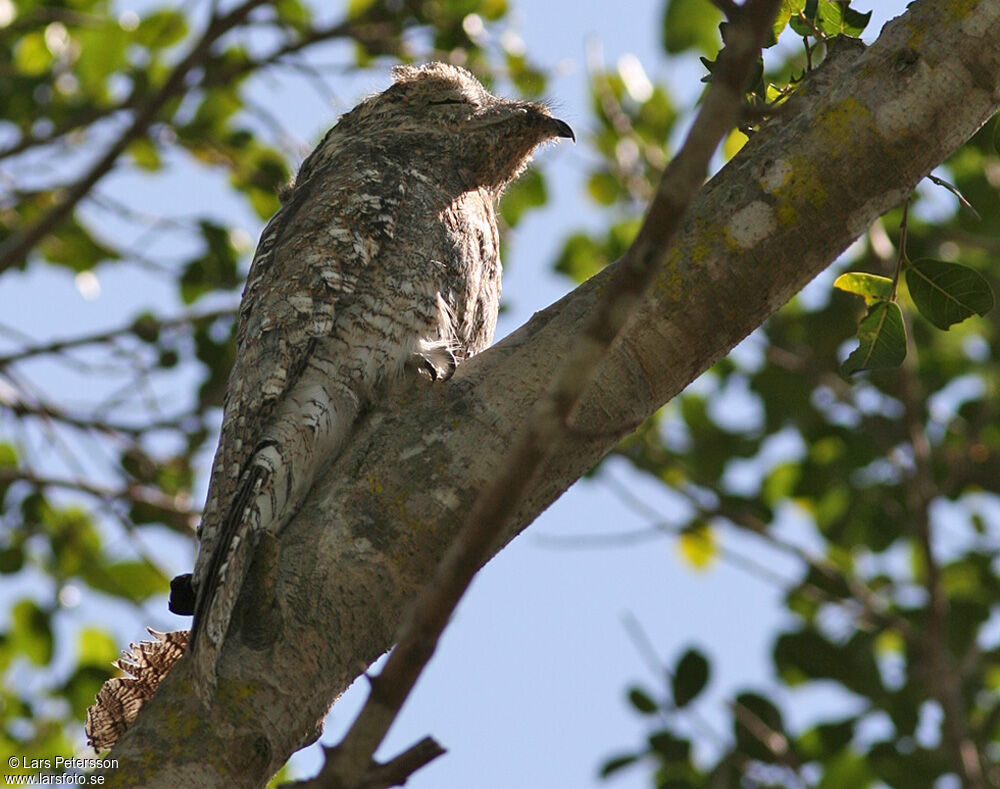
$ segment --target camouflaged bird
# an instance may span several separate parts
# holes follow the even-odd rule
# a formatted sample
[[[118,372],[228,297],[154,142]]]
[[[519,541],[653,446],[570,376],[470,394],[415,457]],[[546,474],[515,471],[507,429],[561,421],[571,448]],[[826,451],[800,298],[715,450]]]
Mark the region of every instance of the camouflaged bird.
[[[309,489],[319,469],[337,457],[359,414],[389,381],[401,379],[406,369],[422,370],[433,379],[448,378],[456,364],[491,344],[498,315],[501,273],[496,205],[503,188],[523,171],[537,145],[558,137],[574,138],[571,128],[538,103],[502,99],[488,93],[468,70],[441,63],[394,68],[394,84],[343,115],[303,164],[279,211],[261,235],[240,307],[236,359],[228,384],[220,442],[213,466],[193,577],[174,579],[171,609],[194,615],[188,649],[195,662],[196,686],[206,704],[213,694],[217,659],[260,535],[280,533]],[[119,696],[132,688],[151,696],[165,670],[146,658],[137,670],[126,654],[125,669],[143,674],[115,691]],[[101,718],[114,700],[108,695],[88,716],[88,734],[96,746],[107,747],[102,731],[117,738],[121,725]],[[131,648],[152,653],[156,642]]]

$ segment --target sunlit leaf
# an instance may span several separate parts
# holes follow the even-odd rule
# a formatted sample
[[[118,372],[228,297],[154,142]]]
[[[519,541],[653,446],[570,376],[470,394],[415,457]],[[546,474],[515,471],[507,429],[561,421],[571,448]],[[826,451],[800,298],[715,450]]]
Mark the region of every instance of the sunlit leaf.
[[[157,147],[148,137],[144,136],[137,139],[130,144],[127,150],[137,165],[144,170],[152,172],[160,169],[162,165],[162,161]]]
[[[144,46],[155,49],[165,48],[177,43],[187,35],[188,29],[186,18],[182,12],[177,10],[163,8],[152,12],[143,18],[134,32],[133,37],[136,42]]]
[[[77,635],[77,658],[80,664],[92,664],[100,666],[104,666],[109,664],[118,657],[120,650],[114,639],[108,632],[92,627],[83,627]]]
[[[668,0],[664,15],[662,40],[664,49],[670,54],[676,54],[693,48],[707,55],[716,55],[721,44],[718,28],[722,16],[718,9],[707,0]]]
[[[879,300],[890,300],[892,292],[892,280],[886,277],[860,272],[849,272],[839,276],[834,283],[834,287],[840,290],[862,296],[869,307]]]
[[[23,35],[14,48],[14,66],[23,74],[29,76],[37,76],[45,73],[51,65],[54,59],[45,42],[44,35],[40,30]]]
[[[723,143],[722,148],[723,154],[726,160],[730,159],[738,153],[748,141],[749,138],[741,131],[737,129],[733,129],[727,136]]]
[[[678,549],[681,556],[691,567],[697,570],[707,570],[718,556],[718,548],[713,530],[705,524],[698,524],[686,529],[678,536]]]
[[[627,193],[619,178],[606,171],[598,171],[591,174],[587,183],[588,192],[594,201],[602,205],[613,205],[624,197]]]

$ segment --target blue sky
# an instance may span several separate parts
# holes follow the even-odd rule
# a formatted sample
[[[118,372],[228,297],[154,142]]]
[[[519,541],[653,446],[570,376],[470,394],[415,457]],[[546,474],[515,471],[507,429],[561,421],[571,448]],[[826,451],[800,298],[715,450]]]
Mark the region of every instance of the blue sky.
[[[672,540],[665,537],[608,547],[571,546],[553,539],[632,532],[651,525],[616,496],[608,477],[669,518],[682,506],[673,495],[614,460],[597,479],[578,483],[480,573],[380,755],[388,757],[430,733],[450,751],[410,779],[413,789],[610,786],[619,789],[649,786],[648,772],[639,767],[605,783],[596,776],[603,758],[641,743],[644,722],[629,711],[624,692],[635,681],[655,689],[659,684],[625,628],[627,617],[639,623],[663,664],[670,665],[687,646],[696,645],[712,657],[713,677],[699,711],[715,730],[728,732],[725,700],[744,687],[772,688],[769,653],[772,634],[786,620],[779,586],[726,560],[698,573],[680,560]],[[508,333],[572,286],[549,271],[562,237],[576,229],[601,226],[602,215],[585,200],[583,180],[594,155],[588,148],[588,101],[583,54],[588,41],[598,42],[609,66],[628,53],[637,56],[653,81],[666,80],[678,102],[690,102],[700,91],[701,64],[664,60],[659,45],[661,3],[647,0],[613,4],[594,0],[514,3],[514,26],[535,61],[556,70],[548,90],[560,116],[574,127],[580,144],[548,147],[536,158],[548,177],[550,204],[524,218],[506,247],[505,305],[498,336]],[[119,325],[144,307],[171,315],[181,310],[162,280],[141,267],[109,267],[97,270],[100,294],[88,301],[68,273],[36,268],[24,274],[6,273],[0,297],[1,320],[40,340]],[[221,190],[214,177],[179,161],[170,174],[158,180],[153,204],[147,177],[122,171],[101,185],[106,191],[169,215],[205,209],[255,240],[262,226],[244,204]],[[273,106],[295,138],[292,148],[312,142],[362,95],[388,85],[388,74],[371,72],[348,79],[330,79],[337,101],[333,107],[302,79],[281,74],[254,82],[254,97]],[[67,637],[78,623],[107,620],[122,644],[141,637],[146,623],[162,629],[186,627],[186,621],[168,615],[162,600],[141,619],[130,609],[100,609],[101,602],[84,596],[75,613],[60,622],[60,634]],[[788,559],[741,534],[722,533],[723,548],[761,563],[778,576],[793,577],[795,567]],[[42,362],[31,373],[54,394],[74,401],[90,397],[92,383]],[[800,723],[851,700],[815,689],[786,698],[791,721]],[[189,570],[194,556],[179,540],[159,534],[150,543],[170,573]],[[335,705],[322,741],[334,743],[363,699],[363,688],[354,687]],[[871,41],[886,20],[905,10],[903,0],[855,5],[876,8],[866,38]],[[39,579],[0,587],[0,599],[10,601],[26,590],[44,595]],[[316,745],[293,758],[298,773],[310,774],[320,763]],[[334,62],[339,51],[335,46],[315,55],[316,61]],[[170,396],[181,403],[186,395],[180,388]],[[794,516],[785,525],[794,532]]]

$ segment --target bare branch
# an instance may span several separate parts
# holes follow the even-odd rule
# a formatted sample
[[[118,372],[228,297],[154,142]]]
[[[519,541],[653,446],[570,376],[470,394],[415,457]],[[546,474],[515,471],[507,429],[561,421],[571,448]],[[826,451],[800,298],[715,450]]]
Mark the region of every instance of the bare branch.
[[[133,425],[69,413],[56,406],[42,402],[30,403],[20,400],[10,402],[0,401],[0,405],[8,407],[16,416],[31,416],[64,424],[78,429],[108,434],[120,434],[136,437],[144,433],[160,430],[179,429],[182,423],[193,417],[201,417],[195,412],[182,414],[157,421]]]
[[[38,488],[53,487],[78,491],[95,497],[107,502],[122,500],[145,504],[170,513],[193,519],[199,516],[200,512],[192,507],[190,495],[186,493],[170,496],[155,488],[137,484],[129,484],[121,488],[114,488],[99,485],[80,479],[40,475],[26,469],[0,467],[0,483],[24,482]]]
[[[116,328],[28,347],[0,358],[0,368],[19,361],[38,356],[62,352],[68,349],[94,344],[107,343],[120,337],[142,333],[157,333],[162,330],[187,325],[196,325],[213,322],[218,319],[229,317],[235,314],[236,306],[162,319],[143,317]]]
[[[374,763],[359,783],[359,789],[386,789],[397,786],[403,786],[411,775],[421,768],[446,752],[433,738],[426,737],[385,764]],[[335,789],[338,785],[335,778],[331,778],[327,773],[329,761],[315,778],[284,785],[286,787],[300,787],[304,789]]]

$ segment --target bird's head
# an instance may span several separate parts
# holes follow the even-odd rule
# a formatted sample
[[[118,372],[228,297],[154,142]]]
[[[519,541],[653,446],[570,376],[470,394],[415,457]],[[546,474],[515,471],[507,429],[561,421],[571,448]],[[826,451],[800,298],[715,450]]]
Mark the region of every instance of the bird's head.
[[[424,155],[439,157],[441,168],[454,168],[477,185],[499,191],[525,168],[538,145],[550,140],[576,137],[569,125],[553,116],[545,104],[500,98],[492,94],[466,69],[444,63],[435,62],[417,66],[399,66],[393,69],[394,84],[383,92],[369,98],[349,114],[359,131],[387,135]]]

